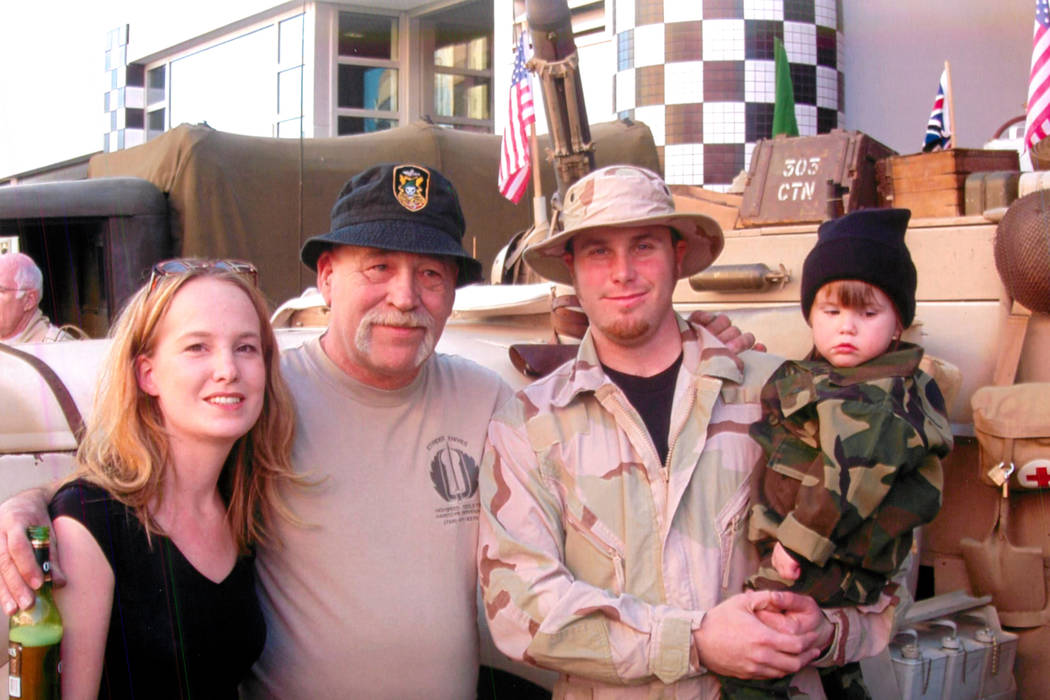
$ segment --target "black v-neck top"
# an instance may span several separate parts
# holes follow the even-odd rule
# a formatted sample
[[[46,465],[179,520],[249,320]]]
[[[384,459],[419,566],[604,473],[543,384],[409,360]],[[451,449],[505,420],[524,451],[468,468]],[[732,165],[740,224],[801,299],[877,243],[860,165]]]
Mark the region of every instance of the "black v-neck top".
[[[83,524],[96,539],[114,572],[115,586],[99,698],[236,698],[238,684],[261,653],[266,635],[265,622],[255,594],[253,557],[239,557],[228,577],[217,584],[196,570],[169,538],[151,535],[152,549],[148,543],[144,529],[132,512],[99,487],[79,479],[61,488],[50,503],[51,517],[68,516]],[[63,648],[63,655],[77,653]]]

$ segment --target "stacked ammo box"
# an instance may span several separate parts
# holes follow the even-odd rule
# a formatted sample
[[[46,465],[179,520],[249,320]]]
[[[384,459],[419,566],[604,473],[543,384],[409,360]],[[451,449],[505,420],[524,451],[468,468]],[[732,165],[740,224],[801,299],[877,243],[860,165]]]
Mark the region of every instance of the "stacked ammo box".
[[[911,209],[914,218],[951,217],[980,213],[991,206],[1007,206],[1017,195],[1017,172],[1019,168],[1019,157],[1017,151],[956,148],[937,152],[888,157],[878,162],[876,168],[879,205]],[[996,173],[978,176],[968,185],[968,179],[975,173]]]

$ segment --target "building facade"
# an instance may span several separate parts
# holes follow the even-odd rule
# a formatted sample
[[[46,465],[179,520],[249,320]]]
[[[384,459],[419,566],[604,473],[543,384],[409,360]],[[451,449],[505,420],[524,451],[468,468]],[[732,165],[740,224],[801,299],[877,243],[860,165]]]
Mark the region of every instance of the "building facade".
[[[836,127],[863,131],[904,154],[918,149],[943,63],[952,61],[959,146],[978,147],[991,138],[997,126],[1023,112],[1031,46],[1032,0],[932,0],[919,4],[896,0],[874,3],[833,0],[570,0],[589,119],[594,123],[624,117],[644,122],[652,129],[669,182],[722,188],[749,162],[754,143],[767,135],[773,107],[773,37],[785,41],[795,89],[796,114],[802,134],[820,133]],[[191,0],[185,17],[160,16],[146,4],[125,10],[106,40],[103,128],[82,145],[38,162],[21,154],[47,126],[27,113],[6,129],[23,137],[13,142],[26,164],[9,182],[77,172],[72,159],[54,167],[48,163],[99,148],[111,150],[133,146],[181,123],[206,123],[218,129],[248,135],[314,138],[373,131],[424,118],[453,128],[500,132],[504,124],[514,44],[525,19],[525,0],[365,0],[361,3],[245,0],[208,6],[203,0]],[[98,124],[98,98],[44,109]],[[67,57],[68,70],[53,78],[91,82],[79,76],[91,62],[83,49]]]
[[[458,129],[493,131],[492,0],[469,0],[423,11],[352,7],[329,3],[296,3],[291,9],[280,6],[253,18],[153,55],[128,60],[127,36],[135,27],[122,27],[111,32],[108,55],[107,128],[104,145],[107,151],[134,146],[182,123],[205,123],[220,130],[249,135],[297,138],[328,137],[381,130],[420,118]]]
[[[274,8],[249,22],[225,28],[151,56],[128,57],[129,26],[114,29],[108,36],[105,151],[135,146],[180,123],[206,123],[217,129],[256,136],[324,137],[377,131],[421,118],[453,128],[492,132],[503,124],[495,114],[505,107],[494,86],[506,81],[510,51],[495,59],[494,46],[510,46],[525,26],[524,1],[469,0],[418,9],[352,8],[332,3],[310,3]],[[755,142],[770,135],[773,105],[773,39],[785,41],[795,86],[796,113],[802,134],[815,134],[837,127],[841,120],[840,15],[833,0],[570,0],[591,121],[627,118],[644,122],[652,130],[669,182],[725,188],[746,165]]]

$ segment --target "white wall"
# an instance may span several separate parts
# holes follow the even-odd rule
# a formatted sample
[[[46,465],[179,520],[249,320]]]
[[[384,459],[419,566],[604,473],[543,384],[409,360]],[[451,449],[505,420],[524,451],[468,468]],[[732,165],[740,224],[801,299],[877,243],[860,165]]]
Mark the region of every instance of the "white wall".
[[[919,151],[945,59],[951,63],[958,147],[980,147],[1004,121],[1025,112],[1035,0],[843,0],[845,41],[844,55],[846,128],[862,131],[904,154]]]

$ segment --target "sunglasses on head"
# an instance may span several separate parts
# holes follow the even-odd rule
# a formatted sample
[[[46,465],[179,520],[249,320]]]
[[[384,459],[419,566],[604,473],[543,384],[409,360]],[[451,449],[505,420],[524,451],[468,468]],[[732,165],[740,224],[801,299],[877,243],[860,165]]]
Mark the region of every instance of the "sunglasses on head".
[[[258,270],[252,263],[245,261],[228,259],[218,260],[207,260],[187,258],[178,258],[161,261],[157,263],[152,267],[147,295],[151,295],[162,278],[169,276],[178,275],[200,270],[216,270],[230,272],[250,279],[254,286],[258,287]]]

